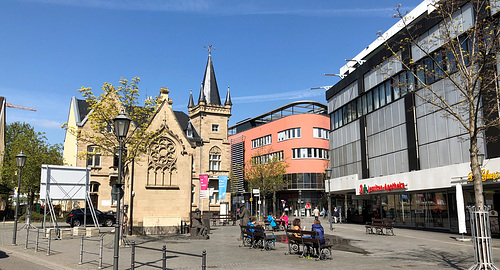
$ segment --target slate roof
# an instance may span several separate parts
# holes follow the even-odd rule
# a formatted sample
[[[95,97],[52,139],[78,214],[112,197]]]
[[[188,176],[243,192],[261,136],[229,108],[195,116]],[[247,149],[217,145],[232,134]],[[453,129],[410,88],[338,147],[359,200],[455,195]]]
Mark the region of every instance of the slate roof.
[[[175,117],[176,115],[177,120],[181,127],[183,131],[190,140],[197,142],[201,142],[202,138],[199,135],[197,131],[192,124],[190,120],[188,115],[181,111],[174,111]],[[192,132],[192,137],[188,135],[187,131],[189,130],[193,131]]]
[[[80,122],[82,122],[90,111],[90,106],[85,100],[77,99],[76,98],[78,110],[78,119],[76,119]]]
[[[217,84],[211,56],[209,55],[205,72],[202,84],[202,91],[200,91],[200,96],[199,101],[201,101],[204,95],[205,100],[207,104],[217,105],[221,105],[221,103]]]

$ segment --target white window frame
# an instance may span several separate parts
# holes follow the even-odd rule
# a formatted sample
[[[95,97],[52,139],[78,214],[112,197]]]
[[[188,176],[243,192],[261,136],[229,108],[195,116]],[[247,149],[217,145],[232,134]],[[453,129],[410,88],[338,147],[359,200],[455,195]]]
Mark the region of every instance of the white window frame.
[[[87,152],[88,152],[86,164],[91,167],[100,167],[102,166],[101,153],[99,147],[94,145],[90,145],[88,146],[87,147]]]
[[[327,140],[329,139],[328,136],[329,130],[321,128],[315,128],[317,127],[313,128],[313,136],[314,138],[318,138]]]
[[[260,147],[267,145],[270,145],[272,142],[272,137],[270,134],[259,138],[254,139],[250,142],[252,142],[252,149]]]
[[[292,149],[292,159],[317,159],[328,160],[329,156],[328,149],[316,148],[296,148]]]
[[[294,128],[285,130],[278,132],[278,142],[284,141],[285,140],[292,139],[301,138],[301,129],[300,127],[298,128]]]

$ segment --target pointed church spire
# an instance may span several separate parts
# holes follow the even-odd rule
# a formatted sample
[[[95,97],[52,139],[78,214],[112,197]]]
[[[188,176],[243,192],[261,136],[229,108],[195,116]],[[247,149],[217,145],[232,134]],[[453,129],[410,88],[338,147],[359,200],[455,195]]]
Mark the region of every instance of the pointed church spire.
[[[230,96],[229,85],[228,88],[226,98],[224,106],[225,104],[225,106],[228,105],[232,105],[231,99]]]
[[[211,51],[216,48],[211,45],[206,47],[209,53],[209,55],[205,72],[202,85],[202,90],[204,94],[207,104],[217,105],[221,105],[221,103],[217,84],[211,56]],[[200,97],[201,99],[201,92]]]
[[[188,106],[186,107],[191,108],[195,106],[192,94],[192,90],[190,88],[190,95],[188,105]]]
[[[201,83],[200,94],[198,102],[199,105],[202,102],[206,103],[206,98],[204,93],[203,84],[204,83]]]

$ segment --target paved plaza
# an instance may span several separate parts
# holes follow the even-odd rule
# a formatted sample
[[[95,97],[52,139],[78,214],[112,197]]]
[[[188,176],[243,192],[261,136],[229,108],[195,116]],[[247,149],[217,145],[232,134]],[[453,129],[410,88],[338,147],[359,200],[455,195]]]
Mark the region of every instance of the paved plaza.
[[[166,244],[167,252],[167,269],[201,269],[203,249],[207,251],[207,269],[389,269],[466,269],[472,265],[474,260],[472,243],[456,241],[457,234],[394,228],[395,236],[371,235],[365,233],[364,225],[344,224],[336,224],[331,232],[326,220],[322,220],[327,236],[333,243],[333,260],[319,261],[301,258],[297,255],[284,255],[288,250],[283,231],[276,233],[278,241],[276,250],[264,251],[240,247],[239,234],[239,226],[217,226],[212,228],[209,240],[192,240],[186,235],[129,237],[128,240],[133,240],[141,247],[136,249],[135,260],[135,269],[161,269],[162,247]],[[11,246],[13,223],[0,223],[0,269],[20,269],[4,263],[13,258],[22,259],[34,265],[31,269],[98,269],[98,255],[84,254],[83,264],[79,265],[81,237],[51,241],[51,255],[47,256],[45,243],[39,252],[35,252],[34,241],[34,233],[30,238],[28,249],[25,249],[25,229],[18,232],[18,246]],[[114,234],[109,233],[104,236],[103,261],[103,269],[112,269]],[[120,247],[120,269],[131,269],[131,247]],[[493,253],[500,266],[500,239],[493,239]],[[84,250],[98,253],[98,241],[85,241]],[[303,222],[307,229],[311,227],[312,219],[306,217]]]

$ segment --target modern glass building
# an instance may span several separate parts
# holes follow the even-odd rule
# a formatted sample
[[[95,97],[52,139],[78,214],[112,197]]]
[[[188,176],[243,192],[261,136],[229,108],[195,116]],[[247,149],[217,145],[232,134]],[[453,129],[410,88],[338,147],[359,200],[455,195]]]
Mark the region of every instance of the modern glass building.
[[[426,44],[429,54],[423,53],[422,48],[409,44],[403,49],[392,51],[386,46],[402,38],[404,26],[400,21],[341,68],[342,79],[326,92],[331,123],[330,154],[332,173],[332,193],[347,195],[345,214],[351,222],[365,222],[374,217],[394,218],[397,226],[457,231],[456,183],[462,183],[466,205],[474,205],[474,190],[468,176],[471,171],[468,134],[458,122],[421,98],[423,82],[436,92],[446,95],[446,99],[453,107],[464,99],[453,84],[442,76],[443,72],[453,73],[457,71],[450,56],[440,43],[431,44],[428,40],[441,34],[444,23],[435,16],[434,9],[425,1],[407,15],[405,24],[410,25],[418,44]],[[485,203],[491,207],[492,233],[499,233],[498,214],[500,207],[500,185],[499,181],[500,161],[500,141],[484,139],[498,137],[499,127],[492,127],[479,135],[479,153],[486,156],[482,169]],[[464,35],[478,17],[473,5],[467,1],[462,1],[459,7],[453,14],[451,23],[455,28],[462,52],[472,53],[470,44]],[[498,26],[498,9],[492,8],[485,16]],[[441,65],[437,65],[429,58],[434,56]],[[395,58],[400,57],[406,61],[404,65]],[[481,102],[494,102],[486,97]],[[498,110],[489,116],[498,117]],[[492,67],[498,73],[498,64]]]

